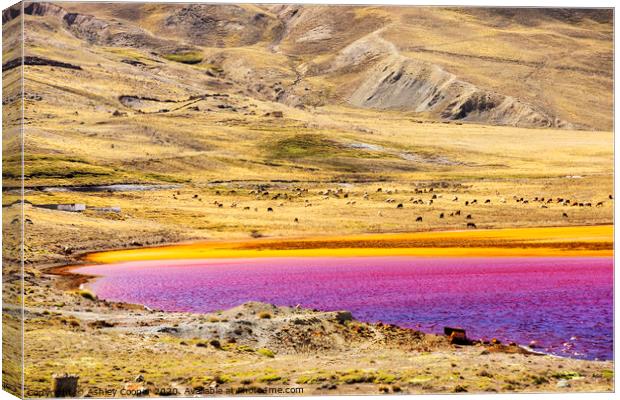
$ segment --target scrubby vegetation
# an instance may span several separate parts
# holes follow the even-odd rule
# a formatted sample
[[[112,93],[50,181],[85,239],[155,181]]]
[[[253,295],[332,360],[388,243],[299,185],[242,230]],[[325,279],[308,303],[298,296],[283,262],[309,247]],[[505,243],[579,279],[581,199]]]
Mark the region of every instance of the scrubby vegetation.
[[[265,312],[261,312],[258,314],[258,318],[263,319],[270,319],[272,318],[272,314],[268,312],[264,311]]]
[[[275,356],[275,354],[269,349],[265,348],[261,348],[257,350],[258,355],[259,354],[270,358],[274,358]]]
[[[95,295],[91,292],[88,290],[83,289],[78,291],[78,294],[82,297],[88,300],[94,301],[97,299]]]
[[[198,52],[187,52],[185,53],[174,53],[164,54],[163,57],[171,61],[187,64],[197,64],[203,61],[203,55]]]

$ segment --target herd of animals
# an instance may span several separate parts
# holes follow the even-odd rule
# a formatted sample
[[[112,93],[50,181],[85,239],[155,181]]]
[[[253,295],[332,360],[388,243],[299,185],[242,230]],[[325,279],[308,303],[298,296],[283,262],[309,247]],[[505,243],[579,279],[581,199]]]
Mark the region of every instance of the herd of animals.
[[[511,200],[520,204],[538,204],[540,208],[549,208],[550,205],[555,204],[564,207],[594,207],[604,207],[605,201],[592,202],[572,201],[568,198],[536,197],[530,199],[514,195]],[[286,206],[284,201],[291,201],[295,198],[300,198],[310,193],[309,189],[297,187],[290,190],[291,193],[281,192],[276,193],[270,192],[268,187],[260,185],[255,189],[249,190],[247,194],[255,197],[256,200],[264,200],[279,201],[278,207]],[[430,198],[425,200],[419,196],[410,197],[408,202],[412,205],[432,205],[437,200],[443,198],[443,195],[436,192],[433,187],[423,189],[415,188],[415,195],[430,194]],[[352,199],[355,195],[341,188],[321,190],[317,193],[323,201],[331,198],[342,199],[348,199],[346,205],[354,205],[358,202]],[[477,229],[476,224],[470,220],[474,219],[472,215],[458,209],[449,213],[441,211],[438,215],[439,219],[464,216],[466,221],[466,228],[471,229]],[[461,200],[457,195],[450,200],[455,203],[461,202],[465,208],[479,204],[489,205],[494,202],[489,198],[478,201],[478,199]],[[405,202],[398,202],[395,198],[389,197],[383,202],[390,204],[395,204],[395,209],[405,209]],[[375,193],[383,195],[394,195],[399,193],[397,189],[389,189],[377,188]],[[234,196],[239,194],[237,190],[232,189],[227,191],[219,190],[215,191],[216,196],[230,195]],[[504,204],[509,202],[496,191],[497,202]],[[224,203],[215,199],[212,204],[218,208],[225,208]],[[366,201],[370,200],[371,196],[366,190],[360,198]],[[310,207],[314,204],[308,199],[304,199],[304,207]],[[238,201],[232,201],[229,206],[234,209],[238,207]],[[173,199],[178,199],[182,192],[178,191],[173,195]],[[192,198],[202,202],[200,195],[194,194]],[[266,207],[266,212],[274,213],[274,207]],[[417,216],[415,222],[423,222],[423,216]],[[562,214],[562,218],[570,218],[565,210]],[[249,211],[253,208],[249,206],[244,206],[243,211]],[[613,194],[608,194],[608,200],[614,200]],[[293,223],[299,223],[299,218],[295,216]],[[259,211],[259,207],[253,207],[255,212]],[[378,210],[378,216],[383,216],[382,212]]]

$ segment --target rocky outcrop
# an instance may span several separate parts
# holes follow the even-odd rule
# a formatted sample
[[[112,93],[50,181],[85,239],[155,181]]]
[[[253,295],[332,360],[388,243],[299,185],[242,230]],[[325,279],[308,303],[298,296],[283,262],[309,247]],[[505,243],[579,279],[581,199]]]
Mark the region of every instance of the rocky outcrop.
[[[53,15],[62,18],[67,13],[63,8],[51,3],[34,2],[32,3],[28,3],[24,8],[24,13],[27,15],[41,16],[48,15]],[[2,23],[5,24],[21,15],[21,7],[16,7],[14,6],[3,10],[2,19]]]
[[[168,324],[146,324],[138,329],[146,333],[155,334],[166,334],[185,339],[196,338],[205,342],[201,345],[219,348],[233,344],[254,348],[268,348],[279,354],[291,354],[324,351],[342,351],[355,344],[367,348],[396,348],[411,351],[428,351],[432,349],[447,348],[449,344],[446,337],[423,333],[419,331],[381,323],[371,324],[358,321],[348,311],[328,311],[310,310],[299,307],[286,307],[256,302],[249,302],[221,312],[206,319],[197,314],[197,318],[187,319],[173,327]]]
[[[252,45],[264,40],[271,40],[279,28],[281,22],[271,15],[260,11],[255,7],[250,7],[243,5],[231,5],[224,8],[220,5],[202,4],[191,4],[180,7],[175,7],[169,15],[165,17],[159,29],[164,32],[177,37],[181,37],[190,43],[197,45],[213,47],[241,46]]]
[[[350,104],[360,107],[380,109],[396,109],[430,113],[446,120],[455,120],[523,127],[546,127],[573,128],[571,124],[556,118],[547,111],[539,109],[518,99],[478,87],[444,70],[440,66],[402,56],[394,46],[379,36],[379,31],[350,45],[337,55],[329,68],[329,72],[346,73],[353,71],[366,70],[362,79],[347,99]]]
[[[66,28],[75,36],[92,44],[119,46],[126,46],[142,48],[156,49],[167,52],[173,52],[194,50],[193,46],[187,46],[171,40],[161,39],[136,26],[120,21],[107,21],[87,14],[68,12],[64,8],[52,3],[37,2],[28,4],[24,9],[24,14],[39,17],[51,16],[60,19]],[[3,13],[3,24],[21,15],[21,10],[6,9]]]

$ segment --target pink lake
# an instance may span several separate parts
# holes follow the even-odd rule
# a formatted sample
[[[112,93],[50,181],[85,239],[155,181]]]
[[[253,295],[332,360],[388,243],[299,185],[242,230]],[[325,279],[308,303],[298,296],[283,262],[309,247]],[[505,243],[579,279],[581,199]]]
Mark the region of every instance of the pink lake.
[[[100,276],[88,285],[100,298],[141,304],[168,311],[208,312],[230,308],[248,301],[255,301],[325,310],[350,310],[358,320],[370,322],[379,321],[441,334],[444,326],[459,326],[465,328],[471,338],[492,338],[526,344],[535,339],[547,353],[578,358],[609,360],[613,358],[613,259],[604,257],[582,258],[428,258],[406,257],[358,257],[354,258],[273,258],[206,260],[145,261],[83,267],[75,271]]]

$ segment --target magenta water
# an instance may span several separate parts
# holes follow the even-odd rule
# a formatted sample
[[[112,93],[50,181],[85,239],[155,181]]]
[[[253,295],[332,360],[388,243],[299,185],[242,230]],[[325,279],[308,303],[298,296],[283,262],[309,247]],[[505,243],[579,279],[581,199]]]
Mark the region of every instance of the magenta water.
[[[325,310],[350,310],[358,320],[370,322],[379,321],[441,334],[444,326],[464,327],[472,338],[492,338],[526,344],[536,340],[547,353],[586,359],[613,359],[613,258],[461,258],[365,257],[355,258],[273,258],[189,261],[150,261],[86,267],[77,271],[102,276],[89,285],[101,298],[142,304],[167,311],[210,312],[229,308],[250,301],[255,301]]]

